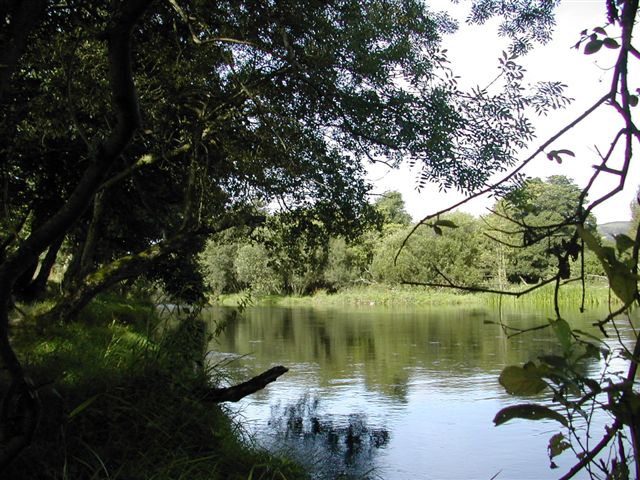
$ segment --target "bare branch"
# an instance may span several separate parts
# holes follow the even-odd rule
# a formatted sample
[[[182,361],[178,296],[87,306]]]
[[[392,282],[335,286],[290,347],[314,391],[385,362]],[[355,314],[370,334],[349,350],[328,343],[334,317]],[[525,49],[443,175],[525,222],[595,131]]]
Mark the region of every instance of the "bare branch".
[[[447,283],[443,284],[434,282],[422,282],[402,280],[402,283],[407,285],[422,286],[447,288],[451,288],[463,291],[482,293],[491,293],[515,297],[517,298],[527,294],[555,281],[559,277],[555,276],[545,280],[531,287],[521,291],[509,291],[473,286],[465,286],[456,284],[447,277],[434,265],[434,267],[439,275],[443,277]]]
[[[265,388],[268,384],[276,381],[279,377],[287,372],[288,368],[281,366],[276,366],[245,382],[231,387],[223,388],[214,388],[203,393],[203,400],[216,403],[229,402],[236,402],[247,396]]]
[[[203,45],[213,43],[227,43],[245,45],[253,47],[258,47],[255,43],[246,40],[227,37],[210,37],[202,40],[198,35],[192,23],[193,18],[189,17],[176,0],[169,0],[169,2],[181,18],[186,24],[189,30],[193,42],[198,45]]]
[[[598,444],[590,451],[585,454],[578,463],[573,466],[567,473],[560,478],[560,480],[568,480],[572,478],[581,470],[595,459],[598,454],[611,440],[622,426],[619,421],[615,421],[613,425],[607,429],[607,431]]]
[[[554,142],[579,124],[612,97],[611,93],[607,93],[596,102],[588,109],[542,144],[536,151],[523,161],[520,165],[498,181],[481,190],[466,197],[462,200],[450,206],[435,213],[428,215],[419,221],[406,236],[401,245],[394,259],[394,265],[399,255],[409,239],[417,229],[421,225],[433,218],[453,210],[465,204],[474,199],[491,192],[517,175],[526,166],[549,146]]]

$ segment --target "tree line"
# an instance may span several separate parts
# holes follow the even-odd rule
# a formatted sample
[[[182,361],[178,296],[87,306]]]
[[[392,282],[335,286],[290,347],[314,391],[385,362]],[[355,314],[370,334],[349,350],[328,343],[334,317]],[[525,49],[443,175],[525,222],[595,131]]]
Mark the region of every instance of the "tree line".
[[[319,289],[334,292],[358,285],[380,284],[391,285],[406,283],[444,284],[448,281],[458,285],[508,288],[515,285],[537,283],[552,276],[558,268],[560,246],[571,238],[576,229],[564,226],[551,236],[543,236],[551,226],[565,222],[575,213],[581,190],[574,182],[564,176],[552,176],[546,179],[531,178],[496,202],[488,213],[478,218],[464,212],[456,212],[443,216],[431,224],[422,226],[409,236],[414,226],[399,192],[391,191],[385,193],[373,202],[377,217],[364,232],[352,239],[333,235],[320,242],[315,238],[291,232],[279,221],[279,213],[267,214],[266,226],[251,230],[229,232],[211,238],[200,258],[206,282],[212,296],[248,290],[256,294],[310,294]],[[588,277],[604,277],[605,273],[594,254],[586,251],[584,266],[577,259],[562,267],[577,274],[582,267]],[[539,238],[528,231],[519,230],[516,221],[541,230]],[[585,226],[597,235],[596,218],[591,215]]]

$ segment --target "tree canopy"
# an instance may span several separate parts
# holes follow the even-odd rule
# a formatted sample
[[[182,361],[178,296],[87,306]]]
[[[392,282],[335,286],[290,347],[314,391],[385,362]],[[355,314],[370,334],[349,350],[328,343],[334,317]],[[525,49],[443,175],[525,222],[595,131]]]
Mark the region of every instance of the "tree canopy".
[[[281,211],[298,231],[322,228],[349,236],[357,235],[370,217],[362,160],[382,158],[395,163],[406,157],[421,162],[430,178],[468,189],[470,177],[482,179],[503,158],[488,151],[486,164],[467,165],[465,173],[451,172],[461,138],[466,148],[486,141],[467,133],[463,112],[457,111],[452,81],[438,73],[447,60],[440,46],[440,35],[455,28],[452,20],[417,1],[243,2],[155,2],[150,0],[81,2],[17,1],[2,2],[0,34],[0,163],[3,233],[0,242],[0,353],[14,383],[14,396],[31,390],[9,342],[9,311],[15,297],[31,299],[40,295],[56,258],[68,255],[62,295],[48,315],[48,320],[71,320],[96,294],[123,281],[144,277],[164,284],[166,289],[193,302],[199,298],[194,263],[208,235],[234,227],[256,227],[265,217],[255,209],[256,202]],[[1,461],[9,460],[27,442],[35,423],[21,430]]]
[[[378,215],[369,201],[363,166],[366,161],[409,162],[419,168],[419,184],[430,181],[469,193],[488,187],[491,176],[515,166],[518,152],[534,137],[528,115],[562,107],[568,102],[560,82],[526,84],[518,58],[535,41],[546,41],[553,23],[552,11],[557,2],[474,1],[471,21],[482,22],[497,14],[503,18],[501,32],[513,39],[512,49],[499,60],[499,74],[491,88],[460,89],[441,44],[442,35],[455,29],[455,21],[417,0],[244,1],[236,2],[124,0],[106,1],[8,0],[0,3],[0,226],[0,355],[13,383],[5,402],[19,402],[26,421],[8,437],[6,449],[0,453],[0,468],[24,448],[36,427],[38,403],[21,363],[11,348],[9,314],[16,299],[29,301],[41,296],[55,261],[66,264],[62,292],[43,321],[71,321],[94,296],[110,287],[142,278],[157,283],[176,298],[196,303],[202,299],[203,281],[197,262],[209,236],[231,231],[256,230],[272,212],[284,227],[270,241],[308,235],[308,252],[314,252],[312,241],[338,234],[347,239],[357,238]],[[624,51],[628,54],[637,0],[619,7],[607,1],[611,23],[622,18]],[[237,273],[248,278],[263,254],[254,244],[238,248],[245,261]],[[634,101],[625,82],[620,109],[627,114],[627,136],[638,134],[627,112]],[[407,222],[397,200],[385,206],[389,221]],[[281,265],[293,269],[291,257],[280,257]],[[616,78],[627,78],[620,66]],[[616,88],[602,103],[618,95]],[[584,225],[589,209],[578,220]]]

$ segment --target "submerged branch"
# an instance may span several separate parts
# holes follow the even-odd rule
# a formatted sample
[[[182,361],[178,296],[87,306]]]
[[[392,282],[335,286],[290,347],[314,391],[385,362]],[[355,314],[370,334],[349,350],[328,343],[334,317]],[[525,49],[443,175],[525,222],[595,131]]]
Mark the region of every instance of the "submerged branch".
[[[203,399],[207,401],[216,403],[229,402],[236,402],[247,396],[265,388],[270,383],[274,382],[282,375],[288,371],[288,368],[281,366],[276,366],[245,382],[231,387],[223,388],[215,388],[204,392]]]

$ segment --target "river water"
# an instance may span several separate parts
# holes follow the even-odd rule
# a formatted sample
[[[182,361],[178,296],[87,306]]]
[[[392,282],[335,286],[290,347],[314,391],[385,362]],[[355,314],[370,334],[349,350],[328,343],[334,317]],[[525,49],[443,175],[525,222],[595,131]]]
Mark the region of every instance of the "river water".
[[[560,477],[576,460],[570,450],[554,460],[559,468],[552,471],[547,453],[548,439],[562,428],[557,422],[514,420],[495,428],[492,420],[498,410],[512,404],[542,400],[549,395],[525,399],[508,396],[497,380],[506,365],[520,365],[541,355],[559,352],[559,345],[549,328],[508,339],[500,327],[491,323],[499,320],[514,327],[527,328],[546,323],[552,312],[480,307],[441,306],[429,308],[250,308],[238,317],[226,309],[213,309],[205,314],[212,331],[226,321],[224,333],[210,342],[210,362],[230,383],[245,380],[277,364],[289,367],[289,372],[266,388],[230,407],[256,442],[272,450],[283,450],[307,463],[322,478],[445,479],[539,479]],[[566,318],[573,327],[601,336],[590,324],[604,312],[593,312]],[[592,359],[583,366],[586,372],[596,373],[603,368],[603,361]],[[621,325],[621,336],[631,339],[631,326]]]

